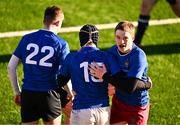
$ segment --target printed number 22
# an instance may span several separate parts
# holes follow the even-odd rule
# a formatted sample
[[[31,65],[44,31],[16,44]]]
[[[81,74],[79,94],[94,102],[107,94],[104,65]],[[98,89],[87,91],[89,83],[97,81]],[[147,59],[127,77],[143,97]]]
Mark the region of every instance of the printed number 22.
[[[52,67],[52,63],[45,62],[47,61],[47,60],[51,58],[54,54],[54,49],[50,46],[44,46],[42,47],[40,52],[43,53],[45,53],[45,51],[49,51],[49,53],[47,55],[40,59],[39,64],[40,66],[51,67]],[[29,64],[37,65],[37,61],[31,59],[38,54],[39,50],[39,46],[36,44],[31,43],[29,44],[28,44],[26,49],[29,50],[32,48],[34,48],[34,51],[28,55],[26,59],[26,63]]]
[[[89,77],[88,66],[88,62],[84,62],[80,64],[80,68],[83,68],[84,70],[84,76],[85,82],[89,82],[90,81]],[[94,82],[102,82],[103,80],[96,79],[95,77],[91,76],[91,80]],[[102,64],[104,63],[99,62],[95,62],[100,66],[104,65]]]

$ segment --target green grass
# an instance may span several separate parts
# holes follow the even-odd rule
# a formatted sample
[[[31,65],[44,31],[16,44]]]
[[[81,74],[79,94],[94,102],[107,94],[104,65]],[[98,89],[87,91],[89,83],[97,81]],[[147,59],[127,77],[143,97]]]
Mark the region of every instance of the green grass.
[[[180,31],[175,28],[180,26],[180,24],[175,24],[173,25],[159,26],[149,27],[149,28],[146,34],[143,42],[145,51],[147,52],[147,56],[149,64],[149,73],[148,73],[151,77],[153,81],[153,89],[150,90],[151,103],[151,107],[149,120],[149,124],[180,124],[180,108],[178,99],[180,98],[180,83],[179,85],[180,78],[177,76],[180,76],[180,65],[179,67],[180,59],[180,36],[176,35],[180,33]],[[15,123],[15,124],[20,122],[19,109],[13,102],[13,96],[11,88],[9,81],[7,77],[7,73],[6,68],[8,61],[10,55],[15,48],[20,38],[9,38],[1,39],[0,50],[2,50],[1,60],[0,64],[1,74],[1,79],[0,90],[1,88],[0,98],[4,101],[0,101],[1,106],[0,109],[0,122],[3,123]],[[101,30],[100,33],[100,41],[99,46],[102,50],[108,48],[114,44],[114,37],[113,30]],[[66,34],[59,34],[68,41],[71,49],[75,50],[79,49],[78,34],[76,33],[70,33]],[[23,76],[22,71],[22,65],[18,69],[18,73],[20,77],[19,80],[20,82]],[[2,55],[5,56],[2,62]],[[170,34],[168,35],[163,35],[164,34]],[[153,43],[154,39],[156,42]],[[162,33],[157,33],[160,31]],[[171,46],[174,44],[176,46]],[[170,46],[171,48],[167,48]]]
[[[143,48],[147,54],[147,56],[149,67],[148,75],[153,79],[153,87],[150,91],[151,105],[149,120],[149,124],[157,124],[166,125],[173,124],[177,125],[180,124],[180,108],[179,104],[180,94],[180,64],[180,29],[179,31],[180,24],[172,24],[174,25],[154,26],[149,27],[143,39]],[[25,30],[41,28],[42,17],[44,9],[47,6],[56,3],[62,6],[65,13],[65,21],[63,26],[71,26],[82,25],[86,23],[91,23],[95,24],[100,23],[113,23],[125,19],[133,21],[137,20],[139,13],[139,8],[140,0],[128,0],[124,1],[114,0],[95,0],[97,1],[89,0],[75,0],[77,1],[65,0],[60,1],[58,0],[45,0],[47,1],[37,0],[26,1],[20,0],[17,1],[13,0],[1,0],[0,3],[0,32],[19,30]],[[7,65],[10,57],[17,45],[21,37],[15,37],[13,38],[6,38],[0,39],[0,81],[1,79],[0,88],[0,124],[20,124],[20,114],[19,112],[20,108],[13,103],[13,94],[10,83],[7,76]],[[163,0],[159,0],[159,2],[154,9],[152,13],[152,19],[174,18],[175,16],[172,12],[168,4]],[[100,38],[99,47],[104,50],[114,45],[114,30],[100,30]],[[63,38],[68,41],[71,50],[79,50],[79,46],[78,33],[64,33],[59,35]],[[22,66],[21,63],[17,70],[20,83],[23,77]],[[165,10],[167,14],[163,14]]]
[[[63,10],[65,14],[65,20],[63,24],[64,27],[71,26],[82,25],[87,23],[91,23],[95,24],[100,23],[111,23],[118,22],[121,20],[129,20],[136,21],[139,15],[140,7],[141,0],[85,0],[73,0],[75,1],[69,0],[27,0],[1,0],[0,3],[0,15],[1,13],[0,20],[1,23],[0,28],[0,32],[11,31],[28,30],[33,29],[37,29],[42,27],[42,22],[43,14],[44,10],[47,6],[56,4],[60,6]],[[152,12],[152,19],[172,18],[176,17],[165,0],[159,0],[159,1]]]

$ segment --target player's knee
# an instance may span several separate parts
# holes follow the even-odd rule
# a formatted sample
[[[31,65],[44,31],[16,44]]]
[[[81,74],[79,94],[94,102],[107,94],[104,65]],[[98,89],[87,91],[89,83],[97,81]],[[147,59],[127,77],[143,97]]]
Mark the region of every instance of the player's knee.
[[[45,125],[59,125],[61,122],[61,116],[58,116],[58,117],[50,121],[46,122],[45,121]]]
[[[149,15],[150,11],[148,8],[149,8],[149,5],[148,5],[144,3],[142,3],[141,8],[141,15],[143,12],[143,15],[146,15],[144,14]]]
[[[143,0],[141,7],[141,14],[144,15],[150,15],[150,13],[152,9],[156,2],[156,0]]]
[[[174,10],[174,12],[176,15],[176,16],[180,17],[180,7],[179,10]]]
[[[29,122],[22,122],[22,125],[38,125],[39,121],[38,123],[38,119],[37,121]]]

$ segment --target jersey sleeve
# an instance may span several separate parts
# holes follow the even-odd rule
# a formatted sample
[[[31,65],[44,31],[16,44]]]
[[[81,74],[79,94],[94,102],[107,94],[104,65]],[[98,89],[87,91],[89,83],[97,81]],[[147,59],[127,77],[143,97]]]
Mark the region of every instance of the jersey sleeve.
[[[128,73],[128,77],[133,77],[137,78],[142,79],[143,76],[146,71],[148,66],[146,56],[144,52],[142,51],[139,51],[135,52],[135,53],[131,55],[130,66],[129,72]]]
[[[70,67],[69,63],[71,62],[71,53],[69,53],[62,64],[62,65],[59,71],[59,74],[66,77],[70,77],[70,69],[69,65]]]
[[[25,37],[23,37],[19,43],[13,54],[20,59],[22,59],[22,55],[23,53],[22,52],[23,48],[23,44],[25,40]]]
[[[62,46],[61,55],[63,56],[61,56],[59,64],[62,65],[64,60],[65,60],[66,56],[70,53],[69,46],[67,42],[64,42],[66,43]]]

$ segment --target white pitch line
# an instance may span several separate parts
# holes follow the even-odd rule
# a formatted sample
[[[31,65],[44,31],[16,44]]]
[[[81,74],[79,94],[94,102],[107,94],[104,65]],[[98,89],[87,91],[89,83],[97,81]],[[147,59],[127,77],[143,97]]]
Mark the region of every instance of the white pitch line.
[[[170,19],[154,20],[150,20],[149,24],[150,26],[157,25],[164,25],[171,24],[180,23],[180,18],[173,18],[175,19]],[[26,34],[28,34],[32,32],[37,31],[37,28],[36,30],[22,31],[8,32],[0,33],[0,38],[13,37],[22,36]],[[73,27],[67,27],[61,28],[60,34],[61,33],[74,32],[78,32],[82,26],[77,26]],[[110,29],[115,28],[115,26],[119,23],[112,23],[110,24],[96,24],[97,28],[101,30],[102,29]],[[135,22],[131,22],[136,26],[137,26],[137,22],[133,21]]]

